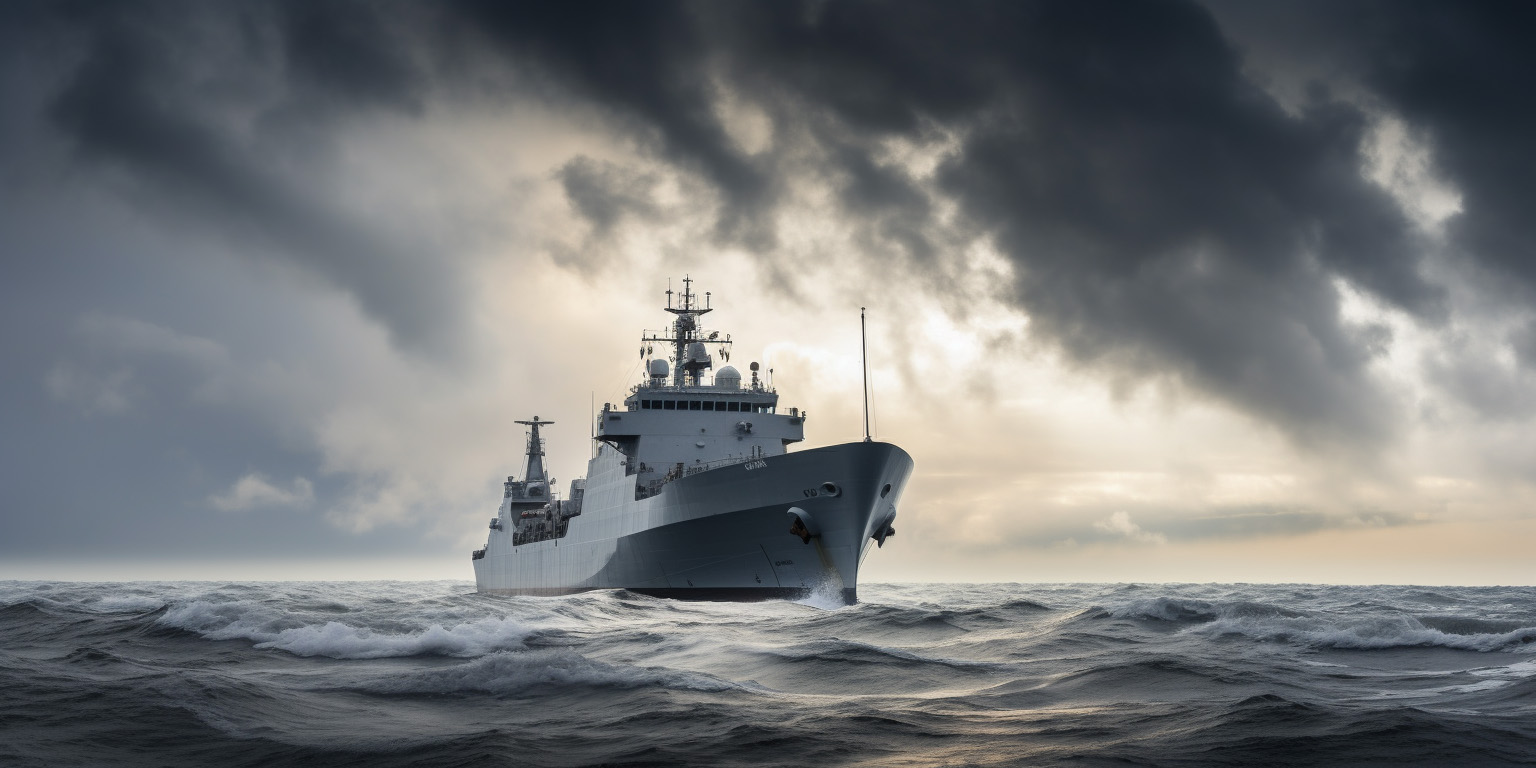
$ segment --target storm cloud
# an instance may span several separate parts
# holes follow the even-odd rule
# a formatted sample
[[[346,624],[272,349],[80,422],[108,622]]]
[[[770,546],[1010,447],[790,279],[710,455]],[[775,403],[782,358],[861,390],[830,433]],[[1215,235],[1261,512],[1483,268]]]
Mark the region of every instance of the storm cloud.
[[[1201,5],[1164,3],[978,3],[958,9],[920,4],[804,4],[648,6],[641,22],[632,6],[580,5],[536,13],[472,14],[509,55],[614,111],[661,154],[714,185],[721,199],[720,233],[771,261],[795,258],[772,247],[775,192],[808,173],[822,175],[849,219],[864,222],[872,273],[896,259],[942,263],[966,238],[992,241],[1015,267],[1010,295],[1042,336],[1080,363],[1128,381],[1167,377],[1231,403],[1308,444],[1381,444],[1393,436],[1397,414],[1368,371],[1385,329],[1348,324],[1339,314],[1338,280],[1431,325],[1447,316],[1445,289],[1427,278],[1422,265],[1431,247],[1391,196],[1360,173],[1371,106],[1336,97],[1319,84],[1299,109],[1288,110],[1245,73],[1242,51]],[[1435,60],[1432,32],[1410,28],[1386,30],[1374,56],[1350,62],[1374,96],[1414,125],[1436,122],[1401,58]],[[1491,209],[1482,218],[1459,216],[1455,232],[1470,258],[1494,266],[1520,264],[1517,216]],[[722,88],[755,100],[784,140],[752,156],[741,150],[712,108]],[[921,143],[949,136],[955,145],[928,177],[886,160],[890,140]],[[1520,173],[1456,175],[1463,162],[1446,149],[1451,177],[1471,188],[1519,183]],[[1469,124],[1435,131],[1436,142],[1476,148],[1488,132]],[[1369,27],[1380,5],[1334,10],[1325,23]],[[960,229],[940,223],[935,199],[958,205]],[[613,215],[596,208],[588,214],[600,229]],[[609,24],[627,31],[616,40],[604,36]],[[1468,79],[1479,74],[1457,68],[1446,77]],[[819,161],[809,167],[790,158],[810,154]],[[1399,47],[1398,36],[1430,39]],[[1488,197],[1516,199],[1490,188]]]
[[[79,460],[114,466],[101,479],[175,527],[211,508],[313,517],[386,486],[405,499],[393,522],[420,516],[421,482],[391,480],[375,434],[341,436],[359,391],[396,385],[400,403],[453,376],[474,377],[487,320],[485,274],[548,262],[595,286],[621,259],[626,233],[704,219],[696,249],[744,254],[771,284],[801,272],[876,291],[908,275],[945,308],[993,300],[1026,319],[1029,342],[1119,393],[1160,386],[1243,415],[1303,454],[1346,455],[1367,464],[1392,451],[1433,407],[1404,394],[1382,372],[1406,328],[1429,340],[1413,376],[1484,420],[1523,421],[1536,412],[1523,390],[1534,374],[1536,106],[1531,100],[1536,12],[1522,4],[1361,1],[1262,6],[1209,2],[765,2],[375,3],[327,1],[280,3],[10,3],[0,10],[0,169],[5,351],[20,375],[6,380],[5,455],[35,479],[7,486],[7,508],[82,510],[101,492],[90,485],[52,497],[61,468]],[[1426,227],[1405,194],[1368,173],[1369,151],[1389,122],[1424,151],[1426,174],[1456,192],[1460,206],[1437,227]],[[496,140],[551,153],[533,173],[490,167],[483,189],[427,177],[496,162],[447,162],[475,120],[511,121],[537,112],[561,130],[506,129]],[[1324,512],[1182,518],[1173,510],[1155,521],[1172,541],[1330,529]],[[545,185],[583,228],[574,235],[540,230]],[[1130,518],[1104,526],[1077,520],[1075,538],[1135,536]],[[62,517],[30,520],[37,542],[68,528]],[[979,274],[975,253],[996,254],[1001,268]],[[853,245],[832,260],[819,233]],[[332,454],[338,442],[363,458],[352,464]],[[603,137],[560,145],[555,133]],[[360,321],[327,303],[339,295]]]

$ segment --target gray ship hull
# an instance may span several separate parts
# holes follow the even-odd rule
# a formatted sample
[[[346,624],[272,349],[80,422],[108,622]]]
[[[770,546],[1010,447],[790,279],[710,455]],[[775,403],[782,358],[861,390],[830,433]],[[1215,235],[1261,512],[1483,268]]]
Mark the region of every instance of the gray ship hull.
[[[506,595],[547,595],[616,588],[677,598],[740,600],[799,597],[822,592],[852,603],[857,599],[858,569],[869,545],[884,538],[914,463],[905,451],[889,443],[860,442],[760,458],[689,475],[666,484],[657,495],[636,500],[635,482],[615,451],[607,450],[591,462],[582,514],[572,519],[564,537],[513,546],[511,536],[493,534],[482,557],[474,561],[478,591]],[[797,516],[811,535],[809,543],[789,531]]]

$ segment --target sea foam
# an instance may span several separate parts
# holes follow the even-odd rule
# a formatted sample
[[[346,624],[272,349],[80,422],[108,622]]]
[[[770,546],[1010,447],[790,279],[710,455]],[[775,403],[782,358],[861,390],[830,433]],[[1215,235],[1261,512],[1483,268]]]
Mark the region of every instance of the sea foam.
[[[522,648],[532,629],[508,617],[488,617],[447,626],[437,623],[390,632],[333,621],[283,626],[295,622],[291,617],[263,617],[264,607],[240,601],[225,603],[195,601],[170,608],[158,621],[163,625],[193,631],[211,640],[254,640],[256,648],[282,650],[300,656],[321,656],[339,659],[362,659],[427,655],[473,657],[511,648]]]
[[[1237,635],[1260,640],[1286,641],[1321,648],[1371,650],[1404,647],[1435,647],[1484,652],[1504,650],[1536,650],[1536,627],[1525,627],[1502,633],[1456,634],[1425,626],[1414,617],[1400,617],[1356,620],[1339,618],[1295,617],[1232,617],[1216,619],[1186,631],[1212,636]]]

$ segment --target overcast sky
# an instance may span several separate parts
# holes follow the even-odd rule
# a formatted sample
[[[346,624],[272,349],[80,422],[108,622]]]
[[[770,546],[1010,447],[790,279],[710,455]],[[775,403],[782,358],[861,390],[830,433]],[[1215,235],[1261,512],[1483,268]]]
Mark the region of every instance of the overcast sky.
[[[504,475],[521,472],[522,418],[549,418],[550,465],[562,484],[586,471],[589,404],[616,401],[639,379],[638,333],[666,324],[664,289],[686,274],[712,294],[713,324],[739,341],[733,361],[771,366],[782,402],[809,410],[807,447],[859,439],[858,307],[868,306],[877,437],[905,447],[918,462],[891,543],[865,561],[865,580],[1292,581],[1533,584],[1536,576],[1536,68],[1536,4],[1448,2],[820,2],[406,3],[4,2],[0,14],[0,578],[472,578],[468,550],[483,544]]]

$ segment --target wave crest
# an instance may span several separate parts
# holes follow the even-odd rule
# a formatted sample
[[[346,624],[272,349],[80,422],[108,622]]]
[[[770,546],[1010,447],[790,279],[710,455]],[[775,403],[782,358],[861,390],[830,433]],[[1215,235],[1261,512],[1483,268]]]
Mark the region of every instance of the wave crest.
[[[211,603],[196,601],[168,609],[156,622],[165,626],[193,631],[210,640],[251,640],[258,649],[277,649],[301,656],[321,656],[339,659],[365,659],[427,655],[472,657],[513,648],[522,648],[532,629],[507,617],[485,618],[449,626],[438,623],[399,632],[386,632],[335,621],[316,624],[282,625],[292,619],[261,620],[251,617],[253,606],[245,603]]]
[[[1260,640],[1286,641],[1319,648],[1370,650],[1404,647],[1436,647],[1483,652],[1518,649],[1536,643],[1536,627],[1524,627],[1505,632],[1477,632],[1461,634],[1430,627],[1411,617],[1351,621],[1340,623],[1311,618],[1270,618],[1237,617],[1219,619],[1190,630],[1211,636],[1238,635]]]
[[[579,686],[626,689],[648,687],[703,691],[721,691],[742,688],[733,683],[703,674],[661,668],[615,665],[593,660],[568,649],[556,648],[513,652],[501,651],[452,667],[423,670],[371,681],[359,687],[365,692],[394,695],[441,695],[461,693],[515,694],[539,686]]]

